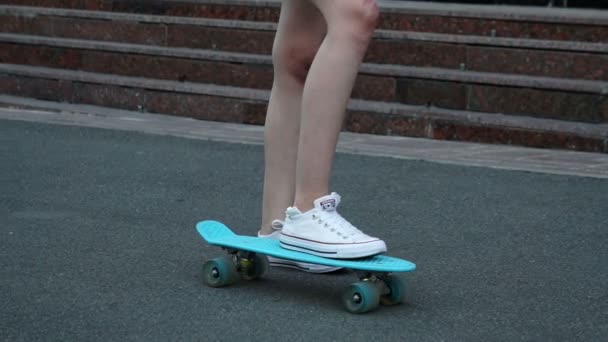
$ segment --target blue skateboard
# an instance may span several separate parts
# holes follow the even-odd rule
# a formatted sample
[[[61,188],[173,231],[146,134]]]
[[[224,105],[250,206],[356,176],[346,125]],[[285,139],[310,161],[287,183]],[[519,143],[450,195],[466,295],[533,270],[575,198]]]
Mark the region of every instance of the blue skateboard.
[[[221,247],[227,251],[228,255],[207,261],[203,267],[204,283],[211,287],[220,287],[232,284],[240,279],[251,280],[261,277],[268,271],[269,265],[267,256],[307,263],[345,268],[353,271],[359,276],[359,282],[353,283],[343,292],[342,301],[348,311],[354,313],[363,313],[375,309],[379,304],[390,305],[401,303],[404,299],[406,287],[403,278],[391,274],[413,271],[416,265],[408,261],[388,256],[380,255],[362,259],[330,259],[282,248],[278,240],[237,235],[222,223],[215,221],[202,221],[197,224],[197,230],[201,236],[208,244]]]

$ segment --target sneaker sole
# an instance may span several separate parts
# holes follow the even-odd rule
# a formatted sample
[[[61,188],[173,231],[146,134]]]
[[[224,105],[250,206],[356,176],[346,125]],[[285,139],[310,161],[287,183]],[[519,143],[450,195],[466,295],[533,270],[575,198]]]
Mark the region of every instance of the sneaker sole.
[[[352,259],[369,257],[387,252],[386,246],[384,242],[380,240],[376,240],[365,243],[353,244],[326,244],[297,238],[282,234],[280,237],[280,244],[283,248],[302,252],[327,258],[338,259]]]
[[[280,267],[296,269],[304,272],[320,274],[323,273],[329,273],[337,271],[343,269],[339,267],[332,267],[320,265],[303,263],[298,263],[298,262],[270,257],[268,257],[269,261],[269,265],[273,267]]]

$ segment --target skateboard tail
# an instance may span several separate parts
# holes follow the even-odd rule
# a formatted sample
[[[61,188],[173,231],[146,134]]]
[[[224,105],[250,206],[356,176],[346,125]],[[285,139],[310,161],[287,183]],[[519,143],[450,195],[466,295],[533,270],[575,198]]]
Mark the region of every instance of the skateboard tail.
[[[197,223],[196,227],[199,234],[205,241],[211,244],[216,244],[227,238],[236,236],[236,234],[223,224],[217,221],[211,220],[208,220]]]

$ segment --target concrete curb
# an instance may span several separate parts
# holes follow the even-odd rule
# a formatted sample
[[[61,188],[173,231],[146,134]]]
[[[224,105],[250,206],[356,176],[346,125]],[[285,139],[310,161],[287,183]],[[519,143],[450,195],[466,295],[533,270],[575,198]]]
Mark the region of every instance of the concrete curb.
[[[496,145],[442,141],[414,138],[349,133],[342,132],[338,146],[338,152],[360,155],[378,156],[412,160],[420,160],[448,164],[482,167],[488,168],[608,179],[608,154],[553,150]],[[263,145],[263,127],[239,124],[203,121],[186,118],[154,114],[147,114],[87,105],[78,105],[28,99],[4,95],[0,95],[0,102],[9,107],[0,109],[0,119],[25,121],[120,130],[204,140]]]

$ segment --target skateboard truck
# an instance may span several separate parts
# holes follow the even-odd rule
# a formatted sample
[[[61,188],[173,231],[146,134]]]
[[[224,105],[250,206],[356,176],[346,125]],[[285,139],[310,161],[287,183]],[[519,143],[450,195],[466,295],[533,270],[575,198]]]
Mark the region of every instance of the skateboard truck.
[[[389,272],[375,272],[359,270],[354,270],[359,280],[347,287],[342,296],[342,301],[348,312],[355,313],[363,313],[375,309],[379,304],[386,305],[392,305],[400,303],[404,300],[405,285],[402,279],[393,275]],[[236,282],[239,278],[245,280],[254,280],[264,275],[268,269],[268,258],[264,255],[258,253],[230,248],[223,248],[228,255],[207,261],[204,266],[205,283],[212,287],[219,287],[229,285]]]
[[[229,248],[222,248],[227,252],[233,263],[236,271],[244,280],[254,280],[264,275],[269,270],[269,262],[267,257],[263,255],[254,252]]]
[[[403,281],[399,278],[394,276],[389,272],[373,272],[356,270],[356,274],[361,282],[367,282],[372,284],[377,288],[380,293],[380,303],[384,305],[392,305],[400,303],[404,300],[404,295],[403,291],[404,286]],[[354,299],[358,299],[355,296]],[[395,291],[398,293],[393,293]]]

